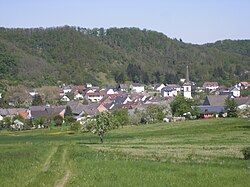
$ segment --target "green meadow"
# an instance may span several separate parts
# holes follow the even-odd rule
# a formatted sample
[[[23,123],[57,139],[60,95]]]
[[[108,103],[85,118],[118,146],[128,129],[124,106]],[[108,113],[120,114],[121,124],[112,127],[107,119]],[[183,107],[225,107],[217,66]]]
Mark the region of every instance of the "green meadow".
[[[22,131],[18,132],[14,131],[0,131],[0,187],[27,186],[33,187],[44,186],[58,187],[67,186],[112,186],[116,187],[131,186],[207,186],[209,187],[214,186],[218,187],[223,186],[237,186],[242,187],[250,185],[250,160],[244,160],[241,151],[242,148],[250,146],[250,119],[212,119],[210,120],[200,120],[175,123],[164,123],[135,126],[126,126],[107,133],[103,144],[99,144],[99,138],[95,135],[88,133],[76,133],[68,131],[66,128],[49,130],[50,129]]]

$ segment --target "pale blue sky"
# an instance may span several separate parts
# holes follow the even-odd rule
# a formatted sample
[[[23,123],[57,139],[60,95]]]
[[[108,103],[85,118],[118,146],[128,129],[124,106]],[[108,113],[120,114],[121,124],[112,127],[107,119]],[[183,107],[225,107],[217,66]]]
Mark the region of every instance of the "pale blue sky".
[[[250,39],[250,0],[0,0],[0,27],[48,27],[68,25],[73,26],[77,26],[89,28],[100,27],[108,28],[113,27],[135,27],[144,28],[157,31],[162,32],[171,38],[181,38],[185,42],[202,44],[224,39]]]

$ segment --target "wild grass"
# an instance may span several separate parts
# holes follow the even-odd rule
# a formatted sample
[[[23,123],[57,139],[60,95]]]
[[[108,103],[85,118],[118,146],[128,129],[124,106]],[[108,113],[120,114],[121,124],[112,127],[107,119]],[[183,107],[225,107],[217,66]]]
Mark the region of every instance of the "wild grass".
[[[243,159],[243,155],[241,149],[250,145],[250,121],[247,119],[213,119],[207,120],[190,121],[178,123],[171,123],[153,124],[137,126],[126,126],[110,132],[105,136],[104,144],[100,144],[97,136],[92,134],[84,133],[72,133],[63,129],[47,130],[49,129],[17,132],[9,132],[5,131],[0,133],[0,186],[73,186],[248,186],[250,182],[250,162]]]

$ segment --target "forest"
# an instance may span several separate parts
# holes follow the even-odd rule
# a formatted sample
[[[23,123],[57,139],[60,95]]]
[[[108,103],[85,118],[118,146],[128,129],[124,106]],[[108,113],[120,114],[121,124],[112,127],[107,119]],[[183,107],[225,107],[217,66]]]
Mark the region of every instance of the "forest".
[[[226,40],[208,44],[200,45],[196,45],[183,42],[182,39],[171,39],[162,33],[145,29],[131,28],[111,28],[107,29],[101,28],[88,29],[79,27],[63,26],[64,27],[42,28],[33,28],[29,29],[19,28],[0,28],[0,87],[7,85],[18,85],[20,84],[31,87],[39,87],[47,85],[56,85],[60,82],[79,85],[90,82],[96,85],[113,85],[129,81],[143,83],[145,84],[162,82],[167,83],[177,83],[179,79],[185,77],[185,66],[189,65],[190,75],[190,79],[200,85],[205,81],[216,81],[224,85],[229,86],[239,81],[250,81],[250,40]]]

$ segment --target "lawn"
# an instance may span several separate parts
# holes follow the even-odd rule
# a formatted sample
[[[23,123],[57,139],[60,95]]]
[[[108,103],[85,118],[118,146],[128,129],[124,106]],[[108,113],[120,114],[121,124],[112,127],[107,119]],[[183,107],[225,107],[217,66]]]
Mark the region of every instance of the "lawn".
[[[0,174],[1,178],[0,183],[0,187],[25,186],[151,186],[249,186],[250,182],[250,161],[244,160],[241,150],[244,147],[250,146],[250,119],[213,119],[211,120],[201,120],[176,123],[165,123],[136,126],[127,126],[109,132],[105,137],[104,144],[100,144],[97,136],[89,133],[75,133],[62,129],[50,129],[15,132],[4,131],[0,132]]]

